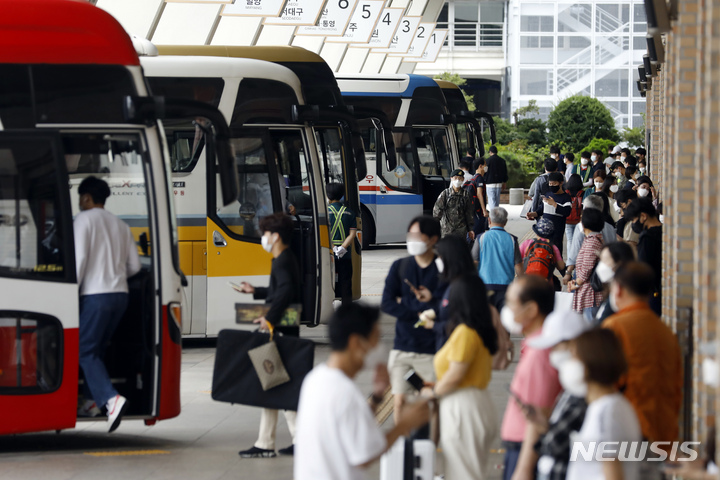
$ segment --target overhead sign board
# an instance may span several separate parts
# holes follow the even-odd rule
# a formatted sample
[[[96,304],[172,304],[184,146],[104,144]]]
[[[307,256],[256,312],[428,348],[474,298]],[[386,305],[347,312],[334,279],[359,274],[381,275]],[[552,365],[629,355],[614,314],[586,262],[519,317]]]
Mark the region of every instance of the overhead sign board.
[[[274,17],[279,17],[281,13],[286,0],[236,0],[234,4],[229,4],[224,6],[221,15],[226,16],[251,16]]]
[[[331,36],[339,36],[343,35],[347,27],[358,0],[328,0],[327,3],[321,13],[319,20],[315,26],[302,26],[297,29],[296,35]]]
[[[416,58],[405,58],[405,62],[428,63],[433,63],[437,60],[440,51],[448,34],[448,29],[439,30],[441,29],[435,29],[431,35],[427,47],[421,56]]]
[[[412,42],[408,50],[405,54],[395,55],[390,56],[416,57],[421,57],[425,50],[431,38],[435,25],[432,23],[420,23],[416,31]]]
[[[322,10],[325,4],[325,0],[288,0],[281,12],[279,17],[275,18],[265,18],[263,22],[266,25],[310,26],[316,25]]]
[[[385,5],[385,0],[360,0],[356,6],[347,28],[341,37],[330,37],[325,41],[329,42],[358,43],[367,43],[370,39],[373,32],[374,31]]]
[[[401,18],[400,23],[392,39],[389,47],[385,49],[373,49],[372,52],[375,53],[402,54],[407,53],[414,39],[422,17],[416,16],[405,16]]]

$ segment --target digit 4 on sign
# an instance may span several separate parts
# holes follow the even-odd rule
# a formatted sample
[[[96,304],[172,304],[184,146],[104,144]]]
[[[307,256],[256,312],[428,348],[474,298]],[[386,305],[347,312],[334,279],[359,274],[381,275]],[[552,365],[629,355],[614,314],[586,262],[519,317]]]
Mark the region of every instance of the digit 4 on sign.
[[[350,20],[349,24],[342,37],[328,38],[326,42],[351,43],[367,43],[370,39],[382,13],[385,2],[384,0],[360,0],[356,5]]]
[[[414,39],[419,26],[420,25],[421,17],[417,16],[403,16],[401,20],[389,47],[382,49],[373,49],[372,52],[377,53],[403,54],[407,53]]]
[[[381,13],[380,18],[371,37],[370,41],[366,44],[353,44],[354,47],[388,48],[400,25],[400,20],[404,11],[402,8],[385,8]]]

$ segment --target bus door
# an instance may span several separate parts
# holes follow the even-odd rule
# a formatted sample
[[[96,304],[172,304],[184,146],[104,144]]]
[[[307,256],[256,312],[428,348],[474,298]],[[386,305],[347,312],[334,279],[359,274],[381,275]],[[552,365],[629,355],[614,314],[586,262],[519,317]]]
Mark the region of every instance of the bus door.
[[[497,143],[496,135],[496,131],[494,121],[491,115],[487,113],[483,112],[475,111],[474,114],[477,119],[478,119],[480,128],[480,132],[477,134],[479,138],[478,142],[488,142],[493,145]]]
[[[4,412],[0,428],[0,434],[72,428],[75,424],[77,410],[79,301],[74,258],[72,222],[66,167],[59,136],[49,133],[0,131],[0,290],[3,296],[0,311],[0,411]]]
[[[142,269],[128,280],[129,298],[126,310],[106,350],[105,365],[115,388],[128,399],[128,416],[158,416],[160,356],[163,349],[161,314],[161,300],[158,295],[160,268],[158,246],[158,222],[149,147],[143,131],[126,129],[114,131],[104,129],[100,131],[70,131],[62,133],[63,148],[69,173],[70,203],[74,217],[79,213],[78,187],[85,178],[93,176],[108,182],[111,193],[105,204],[105,209],[127,223],[136,242]],[[87,391],[82,377],[76,395],[84,396]],[[172,340],[179,344],[180,329]]]
[[[268,286],[272,256],[263,250],[260,240],[263,234],[259,227],[260,219],[275,212],[286,212],[294,218],[295,228],[291,246],[300,264],[303,284],[303,320],[307,323],[316,323],[320,294],[320,282],[316,203],[312,186],[305,143],[300,129],[274,129],[237,129],[232,132],[231,145],[235,158],[239,182],[238,200],[224,207],[219,192],[219,181],[212,164],[208,163],[207,251],[207,335],[216,335],[223,328],[235,324],[235,303],[253,303],[252,296],[237,293],[228,286],[228,282],[239,283],[245,281],[256,286]]]
[[[359,299],[361,295],[361,270],[362,266],[361,253],[361,210],[358,189],[358,180],[356,174],[354,162],[348,152],[352,152],[352,143],[349,137],[349,129],[342,129],[336,125],[334,126],[317,126],[313,128],[323,175],[324,183],[342,183],[345,188],[344,204],[355,213],[358,229],[358,234],[349,252],[352,256],[353,272],[353,299]],[[329,229],[332,230],[332,225],[328,225]]]
[[[450,186],[450,176],[452,172],[451,147],[445,126],[437,126],[435,127],[413,127],[413,132],[419,163],[419,170],[422,184],[423,204],[423,212],[432,216],[432,211],[436,201],[442,191]]]

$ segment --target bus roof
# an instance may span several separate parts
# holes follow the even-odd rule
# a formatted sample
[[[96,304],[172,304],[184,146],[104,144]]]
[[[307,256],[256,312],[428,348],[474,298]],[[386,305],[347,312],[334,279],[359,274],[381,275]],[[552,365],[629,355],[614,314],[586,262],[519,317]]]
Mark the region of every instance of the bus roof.
[[[146,77],[187,77],[248,78],[256,78],[276,80],[288,84],[295,92],[301,105],[303,100],[300,82],[296,75],[287,68],[270,62],[244,58],[221,58],[209,56],[168,56],[156,57],[149,56],[140,58]]]
[[[459,114],[464,111],[468,111],[468,106],[462,91],[457,85],[451,82],[440,80],[435,80],[442,90],[448,106],[449,111],[453,114]]]
[[[31,64],[93,64],[116,65],[139,65],[139,60],[130,38],[117,21],[108,13],[85,1],[71,0],[0,0],[0,63]]]
[[[238,46],[156,46],[160,55],[168,55],[219,56],[263,60],[281,65],[292,70],[299,79],[302,85],[306,103],[318,105],[342,105],[343,101],[333,73],[322,57],[301,47],[289,46],[252,46],[248,47]]]
[[[423,75],[409,74],[402,74],[400,75],[388,75],[360,76],[356,75],[348,76],[339,75],[336,77],[341,90],[344,96],[383,96],[392,97],[411,98],[417,88],[422,87],[439,88],[438,84],[432,79]]]

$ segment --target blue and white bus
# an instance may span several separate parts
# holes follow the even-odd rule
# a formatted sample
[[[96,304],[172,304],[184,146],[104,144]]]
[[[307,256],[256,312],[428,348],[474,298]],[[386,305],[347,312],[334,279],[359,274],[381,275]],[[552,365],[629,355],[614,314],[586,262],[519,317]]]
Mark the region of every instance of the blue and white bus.
[[[439,194],[449,186],[450,174],[459,162],[457,141],[445,97],[441,89],[435,81],[425,76],[407,74],[403,75],[359,76],[337,76],[337,80],[346,104],[354,108],[364,138],[368,173],[359,183],[364,245],[405,242],[407,224],[412,218],[423,213],[430,213]]]

